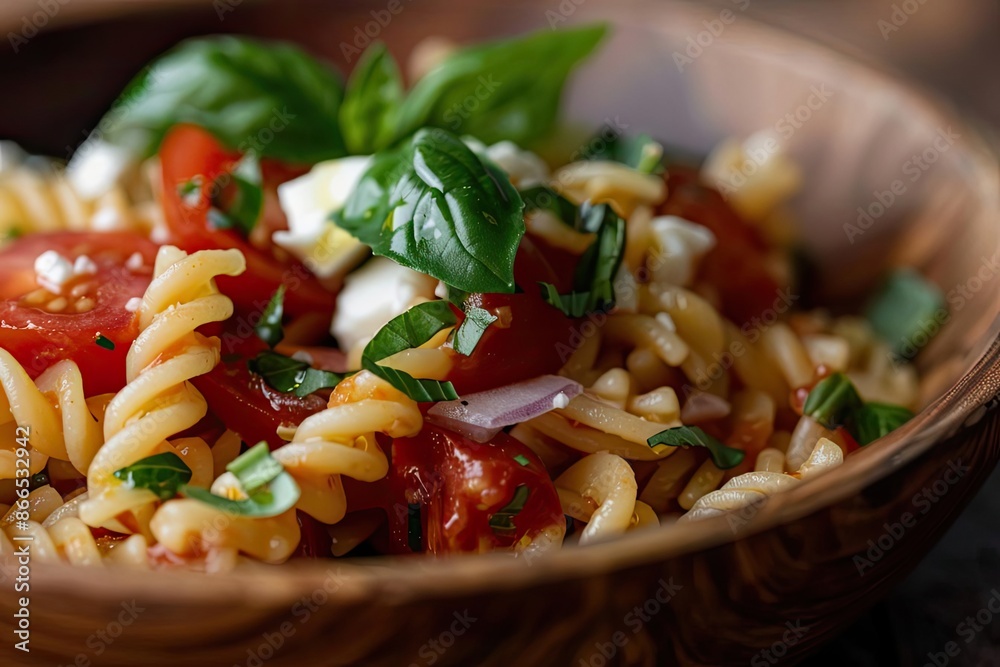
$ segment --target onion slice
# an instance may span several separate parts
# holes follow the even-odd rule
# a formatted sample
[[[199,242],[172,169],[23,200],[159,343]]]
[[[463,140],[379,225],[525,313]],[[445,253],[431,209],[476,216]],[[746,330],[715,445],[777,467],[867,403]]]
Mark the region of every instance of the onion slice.
[[[494,437],[503,427],[527,421],[552,410],[565,407],[569,401],[583,391],[582,385],[567,378],[553,375],[545,375],[525,381],[493,389],[466,395],[459,400],[438,402],[426,412],[428,421],[446,427],[479,443],[485,443]]]

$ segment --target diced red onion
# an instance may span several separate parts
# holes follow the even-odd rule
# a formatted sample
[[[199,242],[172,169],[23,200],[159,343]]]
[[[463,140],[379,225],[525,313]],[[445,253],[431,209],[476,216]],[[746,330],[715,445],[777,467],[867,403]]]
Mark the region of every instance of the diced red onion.
[[[728,416],[731,410],[731,406],[725,399],[709,393],[695,390],[687,399],[682,407],[680,416],[682,423],[687,424],[703,423]]]
[[[545,375],[525,381],[489,390],[466,395],[459,400],[437,403],[427,411],[428,421],[448,428],[480,443],[489,442],[503,427],[526,421],[557,408],[565,407],[569,400],[581,393],[583,388],[580,384],[564,377],[552,375]]]

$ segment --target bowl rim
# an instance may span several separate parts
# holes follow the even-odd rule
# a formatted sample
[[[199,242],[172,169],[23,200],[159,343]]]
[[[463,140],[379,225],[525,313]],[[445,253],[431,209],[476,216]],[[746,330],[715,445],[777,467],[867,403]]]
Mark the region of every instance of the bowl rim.
[[[974,362],[943,395],[931,402],[914,419],[879,442],[852,455],[838,469],[768,499],[737,531],[724,515],[684,524],[637,531],[582,549],[560,549],[529,562],[503,553],[458,555],[440,558],[385,556],[285,563],[277,568],[256,563],[215,578],[191,571],[158,571],[154,578],[146,571],[121,568],[94,571],[80,578],[78,568],[65,564],[35,564],[38,589],[70,592],[93,599],[122,594],[156,596],[156,600],[209,605],[231,604],[237,598],[257,606],[292,601],[333,581],[338,601],[346,604],[377,599],[383,604],[521,589],[542,583],[581,578],[665,560],[739,540],[801,518],[843,500],[924,454],[940,441],[981,418],[1000,390],[1000,316],[997,312],[967,360]],[[929,89],[856,52],[768,22],[758,11],[728,28],[742,35],[766,35],[771,45],[818,56],[851,73],[897,93],[913,104],[912,112],[927,119],[928,125],[948,123],[963,130],[955,146],[972,160],[981,179],[975,185],[985,202],[993,199],[993,207],[984,207],[983,217],[995,218],[1000,211],[995,191],[1000,171],[996,151],[965,116],[956,113]],[[669,8],[699,19],[712,14],[712,6],[682,2]],[[627,5],[651,6],[640,0]]]

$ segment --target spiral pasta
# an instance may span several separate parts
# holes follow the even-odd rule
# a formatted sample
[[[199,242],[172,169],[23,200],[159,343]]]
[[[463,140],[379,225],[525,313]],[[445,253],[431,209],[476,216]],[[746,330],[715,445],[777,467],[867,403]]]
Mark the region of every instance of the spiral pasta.
[[[195,331],[200,325],[224,320],[232,314],[232,302],[215,288],[214,277],[221,275],[237,275],[245,269],[245,259],[237,250],[205,250],[188,255],[175,247],[163,246],[157,255],[153,279],[144,296],[138,311],[140,333],[128,352],[126,367],[127,384],[108,405],[104,425],[105,441],[88,469],[89,499],[80,506],[80,517],[89,525],[128,533],[144,531],[152,512],[155,495],[147,489],[127,488],[113,476],[114,471],[161,450],[176,452],[194,472],[191,484],[206,484],[211,478],[213,466],[211,451],[201,439],[189,438],[179,447],[166,442],[168,438],[194,425],[207,412],[207,403],[188,380],[211,370],[219,360],[219,339],[205,337]],[[126,525],[116,517],[129,512],[137,523]]]
[[[0,172],[0,240],[27,233],[66,230],[89,231],[134,230],[146,233],[163,225],[162,214],[152,185],[158,182],[156,162],[146,164],[144,171],[130,189],[119,183],[96,199],[90,200],[80,195],[61,168],[36,169],[21,165]]]

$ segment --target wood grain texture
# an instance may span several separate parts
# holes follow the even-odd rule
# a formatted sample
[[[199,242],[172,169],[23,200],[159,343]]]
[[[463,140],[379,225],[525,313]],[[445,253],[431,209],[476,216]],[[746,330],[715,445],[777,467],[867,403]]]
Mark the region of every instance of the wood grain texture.
[[[95,665],[464,665],[745,665],[767,649],[784,664],[817,649],[911,570],[970,499],[1000,458],[998,345],[1000,285],[988,282],[974,300],[955,312],[941,334],[920,355],[926,407],[916,419],[887,438],[849,458],[841,468],[742,515],[634,534],[613,543],[563,552],[525,564],[502,556],[306,563],[213,576],[33,566],[31,584],[32,654],[25,657],[9,645],[15,599],[9,578],[0,584],[0,659],[4,665],[72,664],[78,657]],[[994,153],[956,117],[883,74],[742,18],[686,77],[669,81],[668,94],[685,99],[660,126],[642,127],[670,139],[691,135],[705,147],[714,136],[770,125],[785,112],[775,99],[796,100],[817,81],[840,87],[825,117],[794,138],[810,190],[802,199],[803,235],[822,249],[831,297],[851,304],[856,288],[885,263],[903,262],[917,267],[944,288],[965,283],[998,247],[997,167]],[[575,111],[599,120],[606,110],[585,103],[596,82],[620,87],[621,104],[643,121],[629,78],[671,71],[670,49],[681,46],[711,13],[685,6],[585,3],[573,19],[618,18],[624,34],[579,90]],[[221,27],[295,39],[330,55],[371,8],[294,4],[298,9],[245,6]],[[899,207],[857,246],[845,247],[840,225],[897,171],[905,158],[947,124],[960,129],[961,139],[924,178],[905,207]],[[459,38],[544,24],[544,11],[495,7],[462,13],[409,12],[406,22],[389,26],[404,52],[420,36],[436,32]],[[759,94],[740,105],[722,106],[749,79]],[[858,563],[880,539],[888,548],[861,574]],[[970,467],[968,472],[940,486],[952,464]],[[898,538],[891,533],[907,512],[916,519]],[[113,35],[114,25],[88,27],[91,34]],[[174,34],[184,22],[164,20],[163,32]],[[914,496],[935,496],[925,513]],[[862,265],[844,270],[845,252]],[[706,135],[698,124],[715,124]]]

